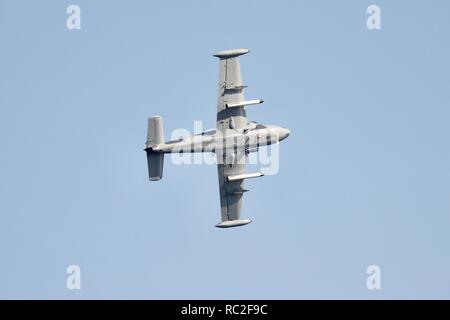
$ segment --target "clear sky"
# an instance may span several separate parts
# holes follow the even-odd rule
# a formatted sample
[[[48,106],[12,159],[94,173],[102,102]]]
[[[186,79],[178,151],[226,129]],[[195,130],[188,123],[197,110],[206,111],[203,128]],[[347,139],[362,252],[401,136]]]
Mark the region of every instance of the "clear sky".
[[[246,298],[298,299],[321,298],[450,298],[450,19],[450,2],[446,0],[422,1],[234,1],[34,1],[0,0],[0,298],[209,298],[235,299]],[[244,47],[252,50],[240,60],[248,99],[264,98],[265,104],[248,108],[248,119],[288,127],[292,133],[280,146],[280,169],[277,175],[247,181],[242,217],[254,220],[249,226],[224,230],[213,227],[221,219],[216,167],[193,165],[177,166],[166,160],[163,181],[149,183],[144,148],[148,115],[162,115],[167,137],[174,128],[193,129],[193,120],[203,120],[207,128],[215,127],[218,62],[212,55],[215,51]],[[381,30],[371,31],[366,28],[366,8],[373,3],[381,7]],[[66,29],[66,8],[72,3],[81,7],[81,30]],[[81,290],[66,289],[66,268],[70,265],[81,266]],[[377,264],[381,269],[381,290],[366,289],[366,267]]]

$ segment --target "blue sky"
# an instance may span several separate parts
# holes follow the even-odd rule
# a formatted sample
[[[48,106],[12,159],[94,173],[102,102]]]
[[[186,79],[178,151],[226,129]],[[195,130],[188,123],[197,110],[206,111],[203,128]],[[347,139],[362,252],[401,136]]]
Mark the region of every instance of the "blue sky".
[[[311,299],[450,298],[450,147],[450,58],[448,1],[155,1],[22,1],[0,0],[0,138],[2,148],[0,160],[0,298],[106,298]],[[213,228],[220,218],[217,172],[215,166],[187,165],[178,167],[166,160],[163,180],[153,184],[148,181],[144,149],[147,116],[162,114],[167,135],[176,128],[193,129],[193,120],[203,120],[206,127],[215,127],[218,64],[211,54],[219,50],[244,47],[252,51],[241,59],[243,80],[248,86],[245,97],[265,99],[264,105],[248,108],[248,119],[290,128],[291,136],[280,144],[280,169],[277,175],[248,181],[242,216],[254,220],[246,227],[224,230]],[[382,30],[370,32],[366,27],[366,8],[373,3],[381,7]],[[73,3],[81,7],[81,30],[68,31],[66,27],[66,7]],[[375,264],[381,267],[382,290],[366,289],[366,267]],[[81,290],[66,289],[66,267],[75,264],[81,266]]]

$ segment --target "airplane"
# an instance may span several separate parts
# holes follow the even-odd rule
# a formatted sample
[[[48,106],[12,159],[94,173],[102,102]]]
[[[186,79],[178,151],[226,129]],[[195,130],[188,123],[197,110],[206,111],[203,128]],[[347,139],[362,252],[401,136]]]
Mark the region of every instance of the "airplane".
[[[221,222],[214,226],[221,228],[225,228],[241,226],[251,223],[250,219],[241,219],[242,198],[244,193],[249,190],[244,189],[244,180],[263,176],[263,173],[246,173],[246,159],[250,152],[257,152],[259,147],[269,145],[283,140],[289,136],[290,131],[280,126],[264,125],[247,121],[246,107],[263,103],[262,99],[245,100],[243,93],[245,87],[242,80],[240,68],[239,56],[249,53],[249,49],[235,49],[217,52],[213,56],[219,58],[219,77],[217,111],[217,124],[215,129],[175,140],[164,142],[164,134],[162,116],[155,116],[148,118],[148,128],[146,145],[145,149],[147,156],[148,172],[150,181],[157,181],[162,178],[164,158],[164,154],[169,153],[200,152],[212,152],[216,154],[220,195],[221,215]]]

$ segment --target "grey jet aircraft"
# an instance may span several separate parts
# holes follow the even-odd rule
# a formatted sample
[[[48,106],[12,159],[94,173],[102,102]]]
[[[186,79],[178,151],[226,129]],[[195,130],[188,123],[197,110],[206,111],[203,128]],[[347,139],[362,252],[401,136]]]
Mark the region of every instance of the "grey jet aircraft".
[[[217,110],[217,125],[215,130],[206,131],[198,134],[175,140],[164,142],[163,124],[161,116],[153,116],[148,119],[148,130],[145,150],[147,154],[148,170],[150,182],[162,179],[164,155],[165,153],[210,152],[216,153],[219,183],[221,210],[221,222],[216,227],[225,228],[246,225],[252,221],[248,219],[241,219],[241,213],[243,193],[249,190],[244,189],[244,180],[263,176],[263,173],[245,173],[246,159],[250,152],[257,152],[259,147],[277,143],[289,136],[290,130],[279,126],[264,125],[248,121],[246,115],[246,107],[263,103],[261,99],[246,100],[243,94],[244,86],[241,75],[239,57],[249,52],[247,48],[221,51],[213,55],[219,59],[219,76]]]

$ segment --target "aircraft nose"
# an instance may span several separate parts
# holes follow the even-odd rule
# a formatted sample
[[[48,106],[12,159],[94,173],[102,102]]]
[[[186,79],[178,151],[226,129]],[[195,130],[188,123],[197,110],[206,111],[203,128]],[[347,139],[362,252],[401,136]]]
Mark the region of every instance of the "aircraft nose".
[[[290,130],[289,130],[285,128],[281,128],[280,131],[280,141],[286,138],[290,135]]]

